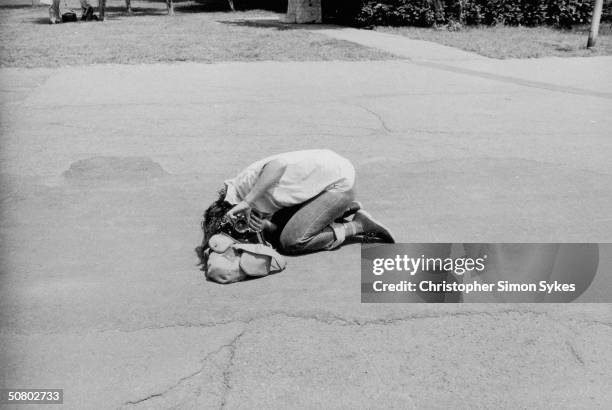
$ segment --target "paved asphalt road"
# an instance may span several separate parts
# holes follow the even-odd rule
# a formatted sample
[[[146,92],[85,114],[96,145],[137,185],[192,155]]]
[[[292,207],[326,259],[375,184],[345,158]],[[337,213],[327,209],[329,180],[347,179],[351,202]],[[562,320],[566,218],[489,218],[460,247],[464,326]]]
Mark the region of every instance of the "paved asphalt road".
[[[197,268],[193,248],[200,241],[199,216],[223,181],[248,163],[270,153],[325,146],[351,158],[357,167],[359,196],[367,209],[394,228],[399,241],[489,242],[502,241],[610,241],[612,230],[612,167],[610,58],[497,62],[440,58],[368,62],[187,64],[132,66],[102,66],[0,71],[1,97],[2,246],[0,303],[1,383],[5,387],[64,388],[66,408],[365,408],[524,408],[605,408],[610,403],[612,308],[609,304],[537,305],[519,304],[413,305],[360,305],[358,246],[288,260],[288,270],[275,276],[228,286],[207,283]],[[597,280],[597,291],[612,290],[605,276]]]

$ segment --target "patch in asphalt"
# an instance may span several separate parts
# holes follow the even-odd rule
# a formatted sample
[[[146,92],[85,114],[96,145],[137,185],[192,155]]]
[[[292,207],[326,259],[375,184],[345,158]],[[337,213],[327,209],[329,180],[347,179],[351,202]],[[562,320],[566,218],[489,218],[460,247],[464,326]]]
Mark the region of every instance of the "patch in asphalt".
[[[123,157],[99,156],[77,161],[71,164],[68,170],[61,175],[68,181],[89,181],[93,180],[102,181],[133,180],[138,180],[160,178],[169,175],[159,164],[148,157]]]

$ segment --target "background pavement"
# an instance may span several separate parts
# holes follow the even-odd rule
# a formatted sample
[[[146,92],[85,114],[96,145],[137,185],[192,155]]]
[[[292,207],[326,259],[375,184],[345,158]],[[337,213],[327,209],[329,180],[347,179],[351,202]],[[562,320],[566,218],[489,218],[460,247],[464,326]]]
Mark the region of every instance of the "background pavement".
[[[332,148],[356,163],[360,201],[374,214],[393,227],[400,242],[609,241],[612,230],[611,99],[608,58],[526,61],[415,59],[401,61],[300,63],[258,63],[67,67],[61,69],[1,70],[2,253],[0,303],[1,385],[9,387],[64,388],[66,408],[256,408],[317,407],[340,408],[556,407],[605,408],[610,402],[612,307],[608,304],[537,305],[360,305],[359,247],[352,246],[336,251],[289,259],[285,273],[224,287],[204,281],[192,249],[200,242],[199,218],[223,180],[254,160],[274,152],[319,147]],[[612,291],[608,279],[599,277],[594,287]],[[541,73],[554,67],[554,76]]]

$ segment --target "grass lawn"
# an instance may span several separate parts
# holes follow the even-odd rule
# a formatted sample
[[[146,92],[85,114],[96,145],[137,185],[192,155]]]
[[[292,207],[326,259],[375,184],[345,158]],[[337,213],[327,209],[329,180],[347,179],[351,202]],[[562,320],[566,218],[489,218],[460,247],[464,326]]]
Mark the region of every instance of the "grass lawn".
[[[509,58],[531,58],[551,56],[559,56],[563,57],[580,56],[612,55],[612,29],[609,23],[605,23],[600,26],[600,31],[596,48],[591,50],[586,49],[589,27],[581,27],[570,30],[562,30],[546,27],[508,27],[504,26],[464,28],[459,31],[449,31],[445,29],[405,27],[377,27],[376,30],[390,33],[403,35],[413,39],[430,41],[477,53],[489,57],[502,59]]]
[[[124,0],[108,0],[105,22],[81,22],[50,25],[47,6],[31,7],[31,0],[1,0],[0,7],[0,67],[37,67],[111,63],[128,64],[185,61],[211,62],[230,61],[260,61],[265,60],[288,61],[357,60],[394,59],[390,54],[343,41],[335,40],[303,29],[293,29],[287,25],[252,23],[249,19],[276,18],[280,15],[266,11],[226,12],[224,2],[213,2],[175,1],[175,16],[166,15],[165,3],[160,0],[154,1],[140,0],[132,1],[133,15],[126,15]],[[79,17],[81,13],[78,0],[68,0],[68,5],[76,10]]]

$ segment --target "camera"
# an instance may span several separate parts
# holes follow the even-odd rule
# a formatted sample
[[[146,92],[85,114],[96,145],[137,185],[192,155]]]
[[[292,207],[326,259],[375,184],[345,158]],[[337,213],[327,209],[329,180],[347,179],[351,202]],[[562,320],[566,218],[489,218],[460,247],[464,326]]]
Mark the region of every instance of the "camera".
[[[243,234],[250,230],[247,217],[245,213],[241,213],[236,215],[234,220],[227,218],[230,224],[232,224],[234,230],[239,233]]]
[[[256,231],[251,228],[246,214],[242,213],[235,215],[234,219],[229,218],[227,215],[223,218],[219,231],[224,233],[230,236],[236,240],[243,243],[263,243],[264,240],[261,232]]]
[[[248,218],[245,213],[240,213],[235,215],[233,219],[226,215],[223,219],[221,230],[233,236],[237,235],[242,237],[246,235],[252,235],[258,233],[250,227]]]

